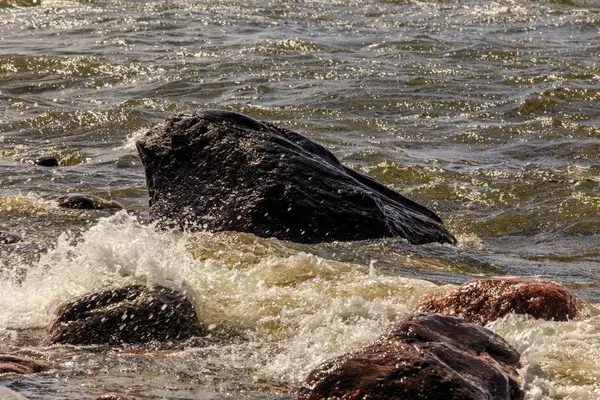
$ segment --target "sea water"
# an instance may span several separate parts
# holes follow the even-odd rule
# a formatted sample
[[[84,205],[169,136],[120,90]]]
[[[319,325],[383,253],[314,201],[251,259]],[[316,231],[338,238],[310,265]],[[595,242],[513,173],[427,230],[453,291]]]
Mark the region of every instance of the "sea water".
[[[30,399],[89,399],[112,390],[147,399],[290,399],[310,371],[324,361],[372,342],[396,322],[415,312],[418,302],[428,294],[445,292],[470,279],[491,276],[514,276],[554,280],[569,286],[587,305],[580,317],[568,322],[541,321],[513,314],[487,325],[522,353],[521,377],[527,400],[600,399],[600,317],[598,312],[600,265],[600,4],[595,0],[493,0],[247,1],[0,0],[0,230],[21,235],[23,243],[0,246],[0,345],[2,351],[48,361],[54,368],[32,376],[1,375],[0,383]],[[304,245],[236,233],[159,231],[150,223],[144,173],[134,144],[152,125],[173,114],[202,108],[235,110],[299,132],[325,145],[346,165],[368,175],[437,212],[458,239],[458,246],[414,245],[395,239]],[[187,292],[210,336],[158,346],[49,346],[44,343],[45,331],[58,304],[80,295],[133,283],[159,284]],[[67,193],[91,193],[123,203],[127,211],[113,212],[58,209],[56,198]],[[59,168],[42,168],[29,163],[39,155],[54,155],[62,162]]]

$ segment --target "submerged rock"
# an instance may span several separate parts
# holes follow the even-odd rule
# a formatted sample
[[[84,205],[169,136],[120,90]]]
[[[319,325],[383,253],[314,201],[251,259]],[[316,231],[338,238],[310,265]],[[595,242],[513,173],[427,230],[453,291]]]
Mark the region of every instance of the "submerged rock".
[[[61,196],[58,200],[59,207],[75,209],[123,209],[122,205],[115,201],[103,199],[99,197],[91,195],[79,194],[68,194],[70,195]]]
[[[161,286],[148,287],[141,285],[132,285],[125,287],[87,295],[61,305],[56,312],[57,316],[49,329],[50,343],[80,344],[107,344],[144,343],[152,341],[164,341],[179,340],[203,333],[203,328],[198,321],[193,306],[184,294]]]
[[[298,400],[318,400],[333,399],[356,400],[404,400],[409,399],[432,400],[523,400],[524,394],[519,385],[517,371],[520,355],[500,337],[487,329],[454,317],[421,314],[399,323],[391,333],[368,347],[326,363],[311,373],[299,393]]]
[[[22,239],[20,236],[6,232],[4,232],[0,231],[0,244],[14,244],[22,241]]]
[[[39,166],[50,167],[56,167],[60,166],[60,164],[57,158],[53,156],[42,156],[34,160],[34,164]]]
[[[420,311],[459,316],[468,321],[483,324],[498,319],[511,312],[530,315],[536,318],[548,320],[564,321],[574,318],[577,314],[580,307],[580,302],[572,292],[561,284],[545,281],[524,280],[516,278],[499,278],[497,279],[483,279],[471,281],[464,284],[458,289],[449,293],[428,297],[419,307]]]
[[[189,115],[174,116],[152,128],[136,145],[144,166],[150,198],[150,214],[153,219],[173,222],[184,229],[227,230],[252,233],[262,237],[271,237],[305,243],[313,243],[337,240],[358,240],[388,237],[402,237],[415,244],[432,242],[455,243],[455,238],[445,229],[441,220],[435,213],[364,175],[343,166],[334,155],[322,146],[294,132],[233,112],[213,110],[205,110]]]
[[[122,394],[118,393],[107,393],[96,398],[95,400],[135,400],[135,398],[133,397],[126,396]]]
[[[49,369],[49,364],[42,362],[34,360],[13,355],[5,354],[0,354],[0,373],[8,373],[27,374],[31,374],[44,371]]]
[[[133,154],[127,154],[122,156],[117,160],[116,164],[116,168],[124,169],[125,168],[136,168],[140,166],[140,160],[138,156]]]

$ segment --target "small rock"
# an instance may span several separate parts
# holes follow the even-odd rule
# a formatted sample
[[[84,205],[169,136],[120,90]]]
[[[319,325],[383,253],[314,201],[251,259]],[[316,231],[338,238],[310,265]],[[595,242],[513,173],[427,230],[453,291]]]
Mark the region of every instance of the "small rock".
[[[192,304],[183,294],[161,286],[148,287],[141,285],[132,285],[126,287],[90,294],[61,305],[56,312],[57,317],[49,328],[50,343],[78,344],[107,344],[146,343],[152,341],[166,341],[179,340],[203,333],[204,329],[198,321]]]
[[[116,167],[120,169],[129,168],[136,168],[140,166],[141,162],[138,156],[133,154],[129,154],[123,156],[118,159],[116,163]]]
[[[419,307],[419,311],[458,316],[468,321],[483,324],[498,319],[511,312],[530,315],[536,318],[548,320],[564,321],[574,318],[578,313],[581,303],[571,291],[561,284],[547,281],[526,280],[515,278],[495,278],[475,280],[465,283],[458,289],[449,293],[428,297]]]
[[[324,400],[328,399],[345,400],[406,400],[410,399],[429,400],[520,400],[525,396],[519,385],[517,371],[520,355],[500,337],[487,329],[454,317],[421,314],[402,322],[395,327],[391,333],[368,347],[326,363],[311,373],[299,391],[298,400]]]
[[[22,238],[17,235],[6,232],[0,232],[0,244],[12,244],[17,243],[22,241]]]
[[[34,360],[13,355],[5,354],[0,354],[0,373],[9,373],[26,374],[26,375],[44,371],[49,369],[49,365],[46,363]]]
[[[56,167],[60,166],[60,164],[57,158],[53,156],[42,156],[34,160],[34,164],[39,166],[48,167]]]
[[[122,205],[115,201],[103,199],[99,197],[91,195],[77,194],[64,195],[58,199],[58,203],[59,207],[75,209],[123,209]]]
[[[137,400],[133,397],[129,397],[119,393],[107,393],[96,398],[95,400]]]

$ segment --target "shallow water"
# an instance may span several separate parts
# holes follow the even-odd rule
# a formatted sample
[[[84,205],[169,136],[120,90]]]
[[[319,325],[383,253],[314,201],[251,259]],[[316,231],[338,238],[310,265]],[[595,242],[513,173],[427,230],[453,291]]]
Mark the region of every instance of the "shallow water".
[[[596,0],[322,1],[246,1],[0,0],[0,230],[20,234],[26,241],[18,245],[0,245],[0,347],[53,362],[56,369],[30,377],[0,376],[0,382],[31,399],[90,398],[111,390],[151,399],[289,399],[308,372],[322,361],[371,342],[397,320],[411,313],[424,294],[447,290],[472,277],[509,275],[550,279],[564,283],[591,305],[579,320],[559,323],[510,316],[489,325],[523,353],[522,376],[528,399],[599,399],[600,391],[600,321],[594,306],[600,302],[600,66],[600,5]],[[399,240],[301,245],[243,234],[158,232],[148,225],[146,181],[133,143],[152,125],[170,115],[198,108],[220,108],[238,111],[297,131],[329,147],[344,163],[375,178],[437,212],[460,241],[457,246],[413,246]],[[133,282],[156,283],[187,290],[194,298],[199,317],[215,329],[215,337],[157,348],[44,346],[42,333],[57,305],[80,294]],[[129,211],[116,214],[58,209],[56,197],[76,191],[119,200]],[[62,166],[56,170],[34,166],[29,161],[42,154],[58,156]],[[216,333],[222,330],[238,332],[225,340]]]

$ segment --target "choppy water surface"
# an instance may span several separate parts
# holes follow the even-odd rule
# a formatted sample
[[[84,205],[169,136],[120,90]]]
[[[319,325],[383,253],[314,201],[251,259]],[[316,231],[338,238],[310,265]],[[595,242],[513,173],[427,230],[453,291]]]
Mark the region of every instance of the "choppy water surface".
[[[246,1],[0,0],[0,229],[24,236],[25,244],[0,246],[0,343],[4,350],[52,361],[57,368],[32,377],[0,376],[0,382],[31,399],[91,398],[106,391],[121,391],[144,398],[192,399],[287,399],[312,368],[327,359],[371,342],[393,322],[411,313],[423,294],[446,290],[471,277],[511,275],[552,279],[566,284],[591,305],[585,317],[565,323],[543,322],[513,315],[489,325],[523,353],[521,374],[528,399],[600,399],[600,320],[593,306],[600,301],[600,5],[596,0],[320,1]],[[191,235],[156,231],[147,224],[147,196],[143,172],[133,144],[149,127],[173,113],[208,107],[231,109],[299,131],[329,147],[344,163],[381,181],[440,214],[459,241],[458,246],[411,246],[397,239],[307,246],[233,233]],[[56,346],[43,346],[43,330],[57,305],[79,294],[132,282],[159,283],[193,293],[199,317],[214,328],[240,332],[231,338],[198,340],[159,349]],[[73,191],[95,194],[122,202],[129,211],[113,215],[56,208],[56,197]],[[63,166],[55,170],[34,166],[27,162],[42,154],[57,155]]]

